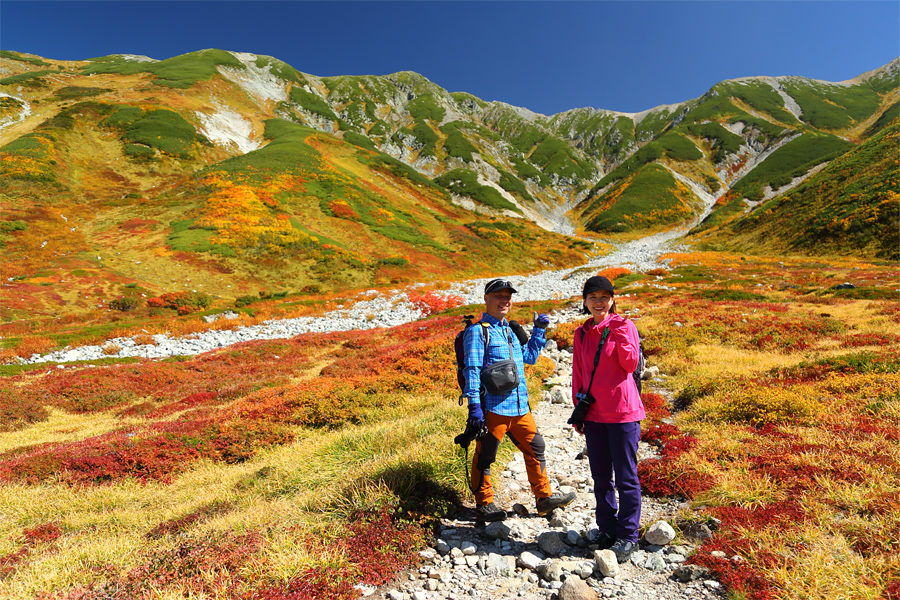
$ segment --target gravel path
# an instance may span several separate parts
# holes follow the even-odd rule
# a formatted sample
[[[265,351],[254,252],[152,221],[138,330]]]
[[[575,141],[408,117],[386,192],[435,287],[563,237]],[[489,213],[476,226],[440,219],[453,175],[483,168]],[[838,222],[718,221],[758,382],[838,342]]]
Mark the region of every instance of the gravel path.
[[[686,503],[678,500],[642,498],[641,524],[649,529],[628,562],[617,564],[610,551],[597,552],[593,486],[583,439],[566,422],[571,413],[571,353],[557,350],[550,344],[545,354],[557,362],[557,372],[544,382],[551,386],[533,412],[547,445],[546,460],[552,487],[563,492],[576,491],[575,502],[544,517],[537,516],[521,453],[515,453],[509,464],[494,464],[495,503],[509,513],[505,521],[485,525],[476,523],[471,504],[445,516],[429,548],[420,553],[421,563],[382,588],[358,586],[361,598],[396,600],[454,600],[474,598],[492,599],[559,600],[613,598],[628,600],[701,600],[717,598],[722,595],[722,586],[700,567],[683,564],[700,540],[677,536],[671,527],[690,510]],[[655,449],[641,441],[638,452],[639,461],[656,457]],[[573,313],[555,316],[562,322],[575,317]]]

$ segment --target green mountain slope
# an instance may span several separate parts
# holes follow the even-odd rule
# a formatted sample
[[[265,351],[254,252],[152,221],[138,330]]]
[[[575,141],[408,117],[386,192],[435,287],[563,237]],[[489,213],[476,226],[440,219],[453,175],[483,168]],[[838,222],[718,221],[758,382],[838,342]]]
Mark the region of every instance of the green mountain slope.
[[[893,260],[900,259],[900,244],[897,239],[900,228],[900,195],[897,191],[900,178],[897,150],[900,139],[900,119],[895,115],[891,122],[870,139],[833,160],[823,169],[792,190],[757,206],[751,211],[724,225],[694,232],[704,245],[746,251],[766,251],[776,253],[836,254],[872,256]]]
[[[0,135],[2,239],[11,277],[51,284],[76,272],[106,288],[140,283],[153,293],[171,288],[185,269],[220,296],[235,296],[260,287],[339,289],[422,278],[574,264],[584,259],[578,242],[555,233],[560,205],[566,207],[580,233],[639,235],[680,225],[713,207],[698,234],[732,226],[748,208],[792,188],[811,172],[882,133],[898,103],[898,61],[837,85],[796,77],[762,77],[720,82],[702,97],[630,115],[585,107],[547,116],[500,102],[486,102],[466,92],[450,92],[412,71],[378,76],[316,77],[272,57],[210,49],[161,60],[120,54],[81,61],[58,61],[6,51],[0,52]],[[31,288],[52,298],[12,310],[96,305],[95,297]]]

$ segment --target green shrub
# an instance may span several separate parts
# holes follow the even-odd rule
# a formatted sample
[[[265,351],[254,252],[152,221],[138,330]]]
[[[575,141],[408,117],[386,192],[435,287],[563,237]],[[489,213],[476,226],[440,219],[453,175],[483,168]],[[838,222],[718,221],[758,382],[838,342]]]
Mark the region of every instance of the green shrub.
[[[23,73],[0,79],[0,85],[17,85],[21,84],[30,85],[46,85],[40,78],[56,72],[49,70],[41,70],[39,71],[35,71]]]
[[[541,186],[545,186],[550,184],[550,181],[545,174],[535,167],[526,159],[515,157],[510,157],[520,178],[524,180],[531,180],[538,181]]]
[[[503,189],[512,193],[527,201],[534,202],[534,198],[529,194],[525,185],[523,182],[506,171],[498,168],[501,175],[499,182],[499,184]]]
[[[27,57],[15,52],[6,50],[0,50],[0,58],[4,58],[32,64],[39,66],[53,66],[49,63],[35,57]]]
[[[130,106],[117,106],[114,112],[100,123],[106,126],[122,130],[121,138],[126,144],[125,153],[134,157],[149,157],[153,155],[151,148],[179,158],[189,158],[193,156],[194,143],[209,143],[205,137],[199,134],[193,126],[177,113],[166,109],[146,111]]]
[[[352,132],[346,132],[343,137],[344,141],[369,150],[377,151],[377,148],[372,140],[365,136]]]
[[[758,165],[738,182],[731,190],[731,194],[737,197],[743,195],[747,196],[755,190],[760,190],[772,181],[799,171],[804,173],[817,165],[830,160],[852,148],[853,144],[833,135],[808,132],[775,150],[765,161]]]
[[[586,179],[591,177],[594,170],[591,165],[577,157],[569,144],[563,140],[553,137],[547,137],[538,144],[530,158],[532,162],[538,165],[543,165],[543,171],[547,174],[554,174],[564,177],[574,177]]]
[[[473,159],[472,154],[477,152],[477,148],[461,133],[457,127],[449,128],[442,127],[441,130],[449,135],[444,143],[444,148],[449,156],[460,158],[471,163]]]
[[[692,214],[693,210],[687,203],[673,175],[665,168],[656,164],[650,164],[643,167],[638,173],[622,182],[602,196],[593,198],[584,214],[591,215],[593,206],[604,206],[606,198],[612,193],[618,196],[614,204],[608,208],[592,215],[585,226],[592,231],[605,231],[622,232],[681,221]]]
[[[377,262],[378,265],[391,266],[405,266],[410,262],[406,258],[398,256],[393,256],[380,259]]]
[[[218,73],[217,66],[222,65],[244,70],[244,65],[228,51],[209,49],[182,55],[156,62],[146,62],[130,60],[120,55],[114,55],[90,59],[90,64],[81,69],[83,74],[117,73],[127,75],[144,72],[153,74],[156,78],[154,84],[181,89],[189,88],[198,81],[207,80]]]
[[[521,209],[507,200],[494,188],[481,185],[477,182],[477,174],[473,171],[466,169],[455,169],[435,178],[434,182],[457,195],[466,196],[478,202],[491,207],[501,209],[506,209],[521,213]]]
[[[133,158],[144,159],[149,159],[154,158],[156,154],[154,150],[147,146],[127,143],[124,148],[125,154]]]
[[[847,128],[873,115],[880,107],[881,99],[878,93],[865,86],[846,86],[787,81],[783,85],[785,91],[795,99],[802,109],[801,118],[815,128],[836,130]]]
[[[23,231],[28,229],[28,225],[26,222],[19,220],[5,221],[0,221],[0,233],[8,233],[14,231]]]
[[[337,116],[323,98],[300,87],[293,87],[290,94],[292,101],[308,111],[332,120],[338,120]]]
[[[446,113],[445,109],[437,104],[434,97],[430,94],[418,96],[408,103],[406,109],[415,120],[430,119],[436,121],[442,121]]]
[[[709,122],[700,124],[696,123],[687,126],[688,131],[694,136],[704,138],[710,141],[713,152],[713,161],[718,164],[724,160],[728,155],[736,153],[739,149],[741,145],[745,143],[742,137],[726,129],[720,124],[716,122]]]
[[[55,97],[62,99],[72,99],[88,97],[108,93],[114,91],[109,88],[79,87],[77,86],[68,86],[59,89],[55,93]]]
[[[136,309],[140,304],[139,300],[133,297],[119,297],[108,302],[108,308],[114,310],[125,312]]]
[[[657,140],[661,147],[665,150],[668,157],[674,160],[683,161],[688,161],[697,160],[703,157],[703,153],[688,139],[676,133],[669,132]]]

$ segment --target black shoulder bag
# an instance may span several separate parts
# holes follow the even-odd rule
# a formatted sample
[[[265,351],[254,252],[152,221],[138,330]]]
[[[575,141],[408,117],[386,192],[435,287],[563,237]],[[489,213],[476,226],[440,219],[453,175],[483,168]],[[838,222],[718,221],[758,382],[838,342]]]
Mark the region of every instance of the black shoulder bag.
[[[510,352],[510,359],[501,360],[493,363],[484,365],[481,370],[480,375],[481,381],[489,394],[498,395],[506,393],[518,387],[519,383],[518,370],[515,362],[511,340],[507,332],[506,336]],[[489,324],[482,322],[482,329],[484,340],[484,360],[488,361]]]

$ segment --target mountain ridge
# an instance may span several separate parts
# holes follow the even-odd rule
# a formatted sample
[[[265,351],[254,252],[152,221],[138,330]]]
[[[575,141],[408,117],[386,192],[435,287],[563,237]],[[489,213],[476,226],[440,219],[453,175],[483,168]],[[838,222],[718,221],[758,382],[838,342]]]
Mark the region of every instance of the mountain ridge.
[[[421,278],[575,265],[596,248],[589,242],[560,235],[632,237],[662,231],[698,218],[711,197],[716,201],[704,227],[725,232],[774,191],[797,179],[874,135],[870,130],[885,120],[898,96],[898,60],[854,78],[860,85],[808,84],[806,78],[748,78],[719,82],[701,97],[632,114],[582,107],[547,116],[502,102],[487,102],[465,92],[450,92],[411,70],[384,75],[320,77],[305,73],[273,57],[211,49],[161,60],[116,54],[84,61],[58,61],[0,51],[0,155],[7,173],[0,194],[5,210],[2,238],[16,277],[36,279],[49,268],[63,273],[62,256],[116,253],[120,243],[144,265],[142,242],[158,246],[150,262],[174,278],[173,261],[193,265],[195,278],[215,274],[215,293],[226,297],[273,286],[332,290]],[[148,291],[166,290],[163,279],[145,280],[137,270],[119,264],[108,280],[149,286]],[[72,207],[82,225],[62,231],[53,206]],[[127,228],[135,241],[111,235],[109,227]],[[515,248],[519,255],[495,258],[496,252]]]

